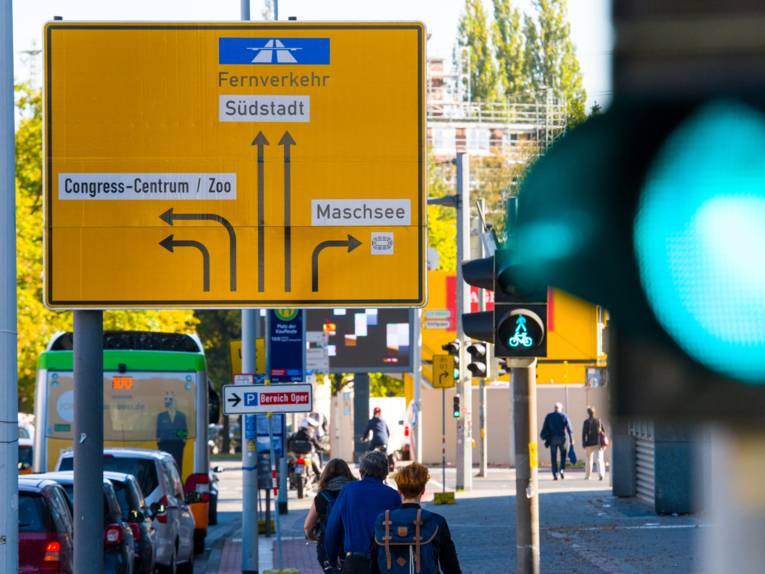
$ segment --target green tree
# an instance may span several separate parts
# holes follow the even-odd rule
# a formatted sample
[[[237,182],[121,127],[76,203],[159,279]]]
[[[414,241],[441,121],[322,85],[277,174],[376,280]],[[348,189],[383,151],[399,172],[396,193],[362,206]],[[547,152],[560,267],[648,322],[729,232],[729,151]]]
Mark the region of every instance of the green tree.
[[[43,247],[42,194],[42,99],[40,90],[32,88],[29,84],[16,85],[16,106],[20,120],[16,134],[16,220],[18,364],[19,409],[27,412],[33,408],[35,377],[38,356],[55,333],[72,329],[72,314],[68,312],[57,312],[47,309],[42,303],[42,251]],[[181,332],[194,331],[196,323],[192,311],[151,311],[112,311],[104,313],[104,328],[116,330],[147,330]]]
[[[204,345],[208,368],[208,373],[216,389],[220,389],[222,385],[231,383],[232,377],[232,368],[230,350],[230,342],[241,338],[241,311],[235,310],[198,310],[193,313],[198,321],[197,332]]]
[[[493,41],[498,69],[501,91],[506,98],[520,100],[525,94],[528,88],[525,70],[525,63],[524,38],[520,10],[511,6],[511,0],[493,0],[494,6]]]
[[[544,84],[544,80],[542,72],[542,54],[541,41],[536,21],[532,16],[525,14],[524,17],[523,30],[524,40],[523,73],[527,98],[533,100],[538,98],[543,90]]]
[[[482,0],[465,0],[465,11],[459,20],[457,47],[462,48],[468,48],[470,61],[469,68],[471,100],[487,102],[497,100],[499,93],[499,76],[493,56],[491,46],[491,36]]]
[[[455,208],[430,205],[428,209],[428,245],[435,249],[438,255],[438,270],[456,271],[456,219]],[[455,170],[451,163],[438,163],[430,156],[428,163],[428,197],[441,197],[453,192],[448,186],[446,182],[451,180]]]
[[[570,34],[566,0],[534,0],[538,12],[539,32],[541,51],[541,74],[543,87],[552,89],[553,95],[566,101],[568,115],[570,123],[578,123],[584,120],[586,115],[585,111],[586,95],[583,84],[580,66]]]
[[[399,379],[382,373],[370,373],[370,397],[389,397],[404,396],[404,383],[403,378]]]

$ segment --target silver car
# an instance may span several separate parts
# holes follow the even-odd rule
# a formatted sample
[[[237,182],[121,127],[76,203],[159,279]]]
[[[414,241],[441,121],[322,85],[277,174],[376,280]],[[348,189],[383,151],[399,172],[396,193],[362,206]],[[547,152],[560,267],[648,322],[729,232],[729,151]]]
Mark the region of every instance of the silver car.
[[[158,570],[173,573],[178,572],[191,574],[193,570],[194,550],[194,534],[195,524],[193,516],[186,502],[182,482],[172,455],[158,450],[122,448],[109,448],[104,450],[104,470],[131,474],[135,477],[144,493],[146,503],[153,515],[154,526],[157,530],[156,563]],[[73,460],[72,450],[66,450],[61,453],[57,466],[58,470],[67,470],[72,468]]]

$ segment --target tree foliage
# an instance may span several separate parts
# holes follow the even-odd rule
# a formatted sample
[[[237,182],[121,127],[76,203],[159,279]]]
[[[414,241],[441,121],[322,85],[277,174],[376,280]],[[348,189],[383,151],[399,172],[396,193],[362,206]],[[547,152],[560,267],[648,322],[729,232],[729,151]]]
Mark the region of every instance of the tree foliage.
[[[541,73],[543,85],[552,90],[554,96],[562,99],[566,102],[568,117],[574,124],[583,121],[585,117],[586,94],[583,86],[580,66],[570,34],[570,25],[568,21],[567,0],[535,0],[538,15],[541,51]]]
[[[471,99],[477,101],[495,101],[499,95],[499,77],[491,46],[491,34],[482,0],[466,0],[465,11],[459,20],[457,44],[459,48],[469,48],[469,75]]]
[[[524,38],[520,10],[512,6],[510,0],[494,0],[494,15],[493,38],[496,59],[499,73],[500,91],[506,99],[521,100],[528,92],[525,61]]]
[[[32,88],[28,83],[16,86],[16,106],[20,120],[16,134],[16,221],[18,368],[19,406],[21,411],[30,411],[33,405],[35,378],[38,357],[55,333],[72,329],[72,313],[47,310],[42,301],[43,243],[42,183],[42,98],[40,90]],[[191,311],[170,311],[150,310],[146,311],[109,311],[104,314],[104,328],[115,330],[142,330],[188,332],[195,330],[196,321]]]
[[[456,271],[456,237],[455,233],[456,221],[455,208],[430,205],[428,209],[428,245],[436,250],[438,257],[437,270]],[[453,181],[455,169],[451,163],[438,163],[431,157],[428,162],[428,197],[435,198],[444,196],[455,192],[450,190],[447,182]]]

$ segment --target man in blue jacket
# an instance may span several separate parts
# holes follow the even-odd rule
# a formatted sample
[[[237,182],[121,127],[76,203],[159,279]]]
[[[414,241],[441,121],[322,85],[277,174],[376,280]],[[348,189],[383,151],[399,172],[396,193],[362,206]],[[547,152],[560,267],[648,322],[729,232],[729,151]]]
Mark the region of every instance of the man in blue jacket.
[[[360,463],[360,472],[362,480],[347,484],[333,505],[328,521],[325,534],[325,543],[329,562],[333,566],[337,566],[338,557],[343,557],[342,574],[368,574],[371,570],[371,552],[374,535],[374,526],[377,516],[385,511],[398,508],[402,503],[397,491],[382,483],[388,473],[387,457],[379,451],[371,451],[364,455]]]
[[[558,480],[558,472],[557,455],[560,454],[560,478],[564,480],[565,476],[566,456],[567,452],[566,445],[566,435],[567,433],[571,443],[573,445],[572,429],[567,416],[562,410],[563,406],[559,401],[554,407],[554,412],[548,414],[545,419],[542,430],[540,434],[546,446],[549,446],[551,453],[551,463],[554,480]]]

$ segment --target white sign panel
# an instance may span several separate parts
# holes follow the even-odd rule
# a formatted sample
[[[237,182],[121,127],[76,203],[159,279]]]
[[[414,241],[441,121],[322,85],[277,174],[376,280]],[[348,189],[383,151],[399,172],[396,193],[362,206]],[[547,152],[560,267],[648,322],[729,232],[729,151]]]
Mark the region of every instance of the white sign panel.
[[[297,384],[288,383],[275,385],[223,385],[223,407],[225,415],[268,413],[296,413],[312,411],[312,386],[307,384]]]

